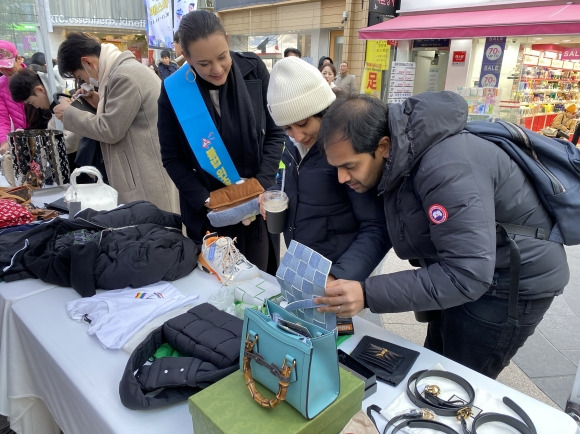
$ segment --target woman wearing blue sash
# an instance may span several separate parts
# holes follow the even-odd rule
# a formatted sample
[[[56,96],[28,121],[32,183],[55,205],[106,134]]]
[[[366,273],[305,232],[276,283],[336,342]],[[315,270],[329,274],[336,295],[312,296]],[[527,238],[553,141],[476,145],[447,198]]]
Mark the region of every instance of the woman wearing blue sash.
[[[256,178],[265,190],[274,184],[284,142],[284,131],[274,123],[267,110],[266,94],[270,76],[263,61],[254,53],[237,53],[229,50],[228,36],[217,16],[206,11],[200,10],[191,12],[184,16],[179,27],[180,42],[187,64],[163,82],[158,104],[158,128],[163,164],[179,191],[181,212],[188,236],[201,243],[207,231],[236,240],[236,247],[252,263],[262,270],[276,272],[276,253],[262,218],[218,228],[213,228],[207,217],[210,193],[240,179]]]

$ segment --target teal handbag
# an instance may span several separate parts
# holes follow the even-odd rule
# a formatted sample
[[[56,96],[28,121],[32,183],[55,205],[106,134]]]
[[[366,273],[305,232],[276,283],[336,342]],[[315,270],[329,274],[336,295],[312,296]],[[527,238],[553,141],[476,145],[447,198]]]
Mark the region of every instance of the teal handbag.
[[[240,360],[240,369],[244,372],[246,383],[253,399],[263,407],[275,407],[285,400],[307,419],[312,419],[333,402],[339,396],[340,384],[337,349],[334,333],[300,319],[267,299],[267,315],[255,309],[245,309],[242,337]],[[255,380],[277,395],[271,399],[265,398],[255,387]]]

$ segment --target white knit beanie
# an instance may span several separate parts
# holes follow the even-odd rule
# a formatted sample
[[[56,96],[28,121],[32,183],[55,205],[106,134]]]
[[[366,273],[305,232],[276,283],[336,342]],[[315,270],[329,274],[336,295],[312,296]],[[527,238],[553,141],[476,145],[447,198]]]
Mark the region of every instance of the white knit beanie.
[[[330,86],[319,70],[302,59],[295,57],[287,57],[276,62],[270,74],[267,98],[269,111],[275,123],[279,126],[289,125],[298,122],[318,113],[327,108],[336,98]]]

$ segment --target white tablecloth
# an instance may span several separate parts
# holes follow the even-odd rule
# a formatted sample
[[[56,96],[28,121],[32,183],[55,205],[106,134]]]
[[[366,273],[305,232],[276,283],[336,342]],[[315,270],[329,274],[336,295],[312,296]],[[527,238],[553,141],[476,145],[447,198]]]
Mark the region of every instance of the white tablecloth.
[[[36,280],[30,279],[6,284],[0,284],[0,414],[11,415],[14,424],[18,424],[23,414],[28,412],[39,414],[38,420],[50,420],[50,415],[47,411],[42,401],[34,399],[26,402],[23,406],[13,406],[14,402],[8,399],[9,396],[20,393],[18,385],[21,380],[25,380],[26,372],[21,369],[21,360],[22,350],[19,343],[14,334],[10,333],[12,329],[9,325],[12,321],[12,304],[21,299],[34,296],[44,291],[54,288],[55,285]],[[43,207],[45,203],[53,202],[63,196],[66,187],[57,187],[32,191],[31,203],[39,207]],[[53,427],[47,426],[44,432],[52,432],[59,433],[58,427],[53,423]]]
[[[193,433],[192,422],[186,402],[157,410],[132,411],[124,407],[119,400],[118,385],[129,356],[125,351],[104,350],[95,338],[86,334],[86,326],[68,318],[65,308],[66,302],[78,298],[78,294],[70,288],[55,287],[21,299],[12,304],[12,314],[3,322],[10,340],[6,360],[1,360],[2,368],[7,370],[11,379],[10,408],[22,411],[13,427],[18,432],[37,434],[52,433],[55,426],[53,418],[65,434],[88,433]],[[531,416],[539,434],[547,433],[572,434],[576,432],[576,423],[562,412],[431,352],[358,317],[354,321],[356,334],[340,346],[347,352],[353,349],[363,335],[371,335],[421,352],[412,370],[427,369],[440,362],[449,370],[460,374],[475,386],[492,391],[499,396],[510,396]],[[200,304],[221,288],[215,277],[195,270],[191,275],[173,283],[185,294],[195,293],[201,295]],[[378,391],[363,402],[363,409],[373,403],[384,408],[403,392],[407,382],[403,381],[396,389],[379,381]],[[4,295],[13,284],[1,283],[0,295]],[[38,400],[44,401],[52,417],[44,412]],[[26,286],[34,283],[28,280],[18,283]],[[377,423],[385,425],[378,417]],[[12,419],[16,414],[8,413]]]

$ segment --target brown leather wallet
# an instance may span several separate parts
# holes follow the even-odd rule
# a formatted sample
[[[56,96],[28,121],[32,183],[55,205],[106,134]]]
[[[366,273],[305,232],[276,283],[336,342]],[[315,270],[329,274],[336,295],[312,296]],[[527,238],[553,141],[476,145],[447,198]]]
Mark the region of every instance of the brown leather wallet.
[[[233,184],[210,192],[210,198],[209,207],[214,211],[222,211],[242,204],[257,197],[264,192],[264,189],[256,178],[250,178],[239,184]]]

